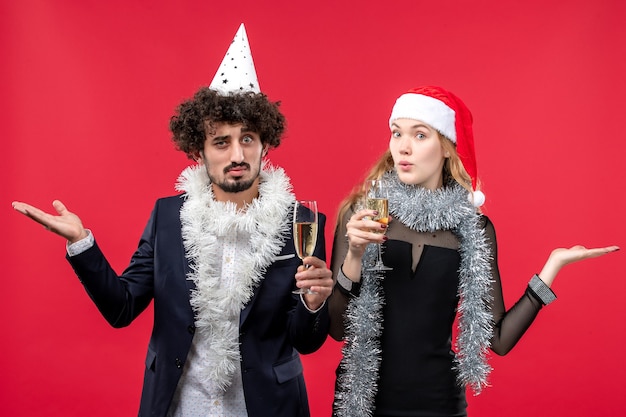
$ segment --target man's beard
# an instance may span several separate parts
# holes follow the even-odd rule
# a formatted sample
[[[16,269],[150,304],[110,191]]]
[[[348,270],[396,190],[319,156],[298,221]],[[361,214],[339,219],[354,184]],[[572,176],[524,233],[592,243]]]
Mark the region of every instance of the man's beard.
[[[251,179],[247,180],[238,179],[232,180],[224,180],[220,182],[210,174],[207,165],[207,173],[212,184],[218,187],[222,190],[227,193],[237,193],[245,191],[251,188],[254,183],[258,177],[260,170],[260,166],[258,171],[253,175]],[[232,168],[239,167],[244,167],[250,170],[250,165],[244,162],[245,163],[236,164],[234,163],[225,168],[224,169],[224,174],[227,174]]]

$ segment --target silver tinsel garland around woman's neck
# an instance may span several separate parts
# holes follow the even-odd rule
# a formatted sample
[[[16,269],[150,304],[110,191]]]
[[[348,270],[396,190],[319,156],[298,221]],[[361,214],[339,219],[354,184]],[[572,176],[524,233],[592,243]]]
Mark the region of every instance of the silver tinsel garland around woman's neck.
[[[480,216],[467,198],[467,190],[454,181],[436,190],[431,190],[402,183],[394,171],[383,175],[388,187],[389,210],[395,220],[418,232],[451,231],[459,238],[461,260],[458,293],[460,297],[456,363],[455,367],[459,383],[471,386],[476,394],[487,384],[487,378],[491,369],[486,358],[493,330],[493,322],[490,306],[491,299],[489,294],[491,278],[489,261],[492,255],[487,244],[484,230],[479,226]],[[380,338],[383,324],[382,308],[385,301],[381,283],[383,276],[382,272],[366,270],[376,262],[376,246],[369,244],[363,257],[361,294],[350,301],[346,313],[345,345],[335,400],[335,409],[338,417],[359,416],[372,416],[378,381],[378,374],[381,358]]]

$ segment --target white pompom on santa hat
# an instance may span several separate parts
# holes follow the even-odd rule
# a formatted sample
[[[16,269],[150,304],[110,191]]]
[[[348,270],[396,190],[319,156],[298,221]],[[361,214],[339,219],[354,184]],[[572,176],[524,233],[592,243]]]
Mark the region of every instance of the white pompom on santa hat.
[[[473,192],[467,196],[475,207],[481,207],[485,201],[485,196],[481,191],[476,189],[477,185],[477,172],[472,125],[473,119],[471,113],[465,104],[456,96],[450,92],[438,86],[424,86],[411,89],[397,99],[392,111],[389,122],[390,127],[394,120],[402,118],[418,120],[431,126],[456,145],[456,151],[465,169],[471,178]]]

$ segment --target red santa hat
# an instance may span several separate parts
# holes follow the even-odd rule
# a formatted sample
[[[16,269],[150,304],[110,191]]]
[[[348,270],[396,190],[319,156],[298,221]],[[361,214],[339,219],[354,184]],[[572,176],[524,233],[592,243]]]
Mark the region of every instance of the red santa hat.
[[[397,99],[392,111],[389,121],[389,126],[395,119],[406,118],[421,121],[431,126],[449,140],[456,144],[456,150],[465,169],[471,178],[473,193],[469,196],[474,206],[478,207],[485,203],[485,195],[477,189],[477,170],[472,125],[473,119],[470,111],[461,99],[443,88],[435,86],[424,86],[411,89]]]

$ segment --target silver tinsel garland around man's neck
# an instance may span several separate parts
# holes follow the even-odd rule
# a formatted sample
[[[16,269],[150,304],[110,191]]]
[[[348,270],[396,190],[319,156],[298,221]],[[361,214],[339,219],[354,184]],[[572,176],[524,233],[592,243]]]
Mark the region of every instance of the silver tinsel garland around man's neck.
[[[459,238],[461,261],[459,272],[459,329],[456,345],[457,350],[455,370],[460,384],[470,386],[478,394],[487,383],[487,377],[491,370],[486,357],[493,331],[493,321],[490,309],[491,298],[489,294],[491,282],[490,263],[491,255],[484,232],[480,225],[480,215],[467,199],[467,190],[454,181],[436,190],[430,190],[402,183],[394,172],[388,172],[383,177],[388,186],[389,211],[393,218],[417,232],[451,231]],[[367,271],[375,263],[377,252],[375,245],[368,245],[362,261],[362,284],[360,295],[351,300],[346,311],[345,343],[334,407],[337,417],[369,416],[373,413],[382,351],[380,345],[383,323],[382,308],[385,301],[381,283],[383,275],[380,271]]]

